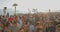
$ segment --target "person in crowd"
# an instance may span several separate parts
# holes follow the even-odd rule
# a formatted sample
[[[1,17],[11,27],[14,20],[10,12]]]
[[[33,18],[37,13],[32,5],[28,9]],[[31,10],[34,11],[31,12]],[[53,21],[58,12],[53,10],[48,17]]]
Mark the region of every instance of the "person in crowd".
[[[21,18],[22,17],[18,17],[18,22],[17,23],[19,28],[21,29],[23,25],[23,22]]]
[[[43,25],[43,22],[38,21],[36,25],[37,32],[43,32],[43,27],[44,29]]]
[[[28,32],[29,30],[29,28],[27,24],[25,23],[24,23],[22,28],[24,29],[24,32]]]
[[[0,24],[0,32],[3,32],[3,29],[1,21]]]
[[[0,23],[1,21],[1,15],[0,17]]]
[[[18,26],[17,28],[17,23],[15,22],[13,22],[13,25],[11,30],[13,31],[11,32],[18,32],[19,28]]]
[[[56,32],[60,32],[60,25],[59,23],[56,27]]]
[[[5,17],[7,16],[2,16],[2,20],[1,18],[3,25],[5,22],[6,18]]]
[[[34,26],[32,22],[33,21],[30,21],[29,30],[29,32],[34,32],[35,31]]]
[[[52,21],[49,25],[49,28],[48,28],[50,32],[55,32],[56,31],[56,27],[55,27],[53,22]]]
[[[13,22],[14,18],[15,17],[11,16],[8,18],[9,22]]]

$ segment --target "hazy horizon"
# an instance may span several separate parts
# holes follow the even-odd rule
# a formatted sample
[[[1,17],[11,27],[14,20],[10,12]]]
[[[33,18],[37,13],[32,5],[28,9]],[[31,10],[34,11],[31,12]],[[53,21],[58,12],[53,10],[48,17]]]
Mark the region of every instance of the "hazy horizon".
[[[31,11],[34,7],[35,8],[39,9],[37,10],[41,12],[41,11],[45,12],[43,11],[47,12],[50,8],[51,10],[52,11],[59,10],[58,13],[60,10],[60,0],[0,0],[0,9],[4,9],[2,8],[6,6],[8,9],[14,9],[14,7],[12,6],[15,2],[16,3],[18,4],[17,9],[18,10],[21,12],[21,11],[26,12],[28,12],[28,7]]]

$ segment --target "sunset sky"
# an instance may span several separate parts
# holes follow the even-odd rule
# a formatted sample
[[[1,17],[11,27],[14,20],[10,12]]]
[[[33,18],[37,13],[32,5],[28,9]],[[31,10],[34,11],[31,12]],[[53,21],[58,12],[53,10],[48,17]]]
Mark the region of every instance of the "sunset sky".
[[[18,4],[17,9],[17,10],[25,12],[28,11],[28,7],[31,11],[33,8],[37,8],[39,12],[40,11],[48,11],[48,9],[51,9],[51,11],[54,10],[60,10],[60,0],[0,0],[0,9],[4,9],[2,8],[6,6],[7,7],[9,8],[7,9],[14,9],[14,7],[12,6],[15,2],[16,3]]]

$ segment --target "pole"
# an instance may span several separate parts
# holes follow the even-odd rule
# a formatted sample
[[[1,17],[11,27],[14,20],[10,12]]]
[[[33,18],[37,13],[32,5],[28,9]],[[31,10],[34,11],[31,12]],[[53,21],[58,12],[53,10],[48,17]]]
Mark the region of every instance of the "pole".
[[[15,7],[15,16],[16,14],[16,5]]]

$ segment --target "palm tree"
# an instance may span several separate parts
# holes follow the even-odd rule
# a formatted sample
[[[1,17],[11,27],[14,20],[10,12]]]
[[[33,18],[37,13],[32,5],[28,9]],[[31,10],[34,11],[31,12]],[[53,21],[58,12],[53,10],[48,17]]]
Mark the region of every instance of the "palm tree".
[[[15,16],[16,14],[16,6],[18,6],[15,2],[13,5],[15,8]]]
[[[33,9],[32,12],[37,13],[37,9]]]
[[[31,11],[28,7],[29,14],[31,14]]]
[[[51,11],[49,8],[49,13]]]
[[[6,15],[6,11],[7,7],[4,7],[3,11],[4,15],[5,17]]]

